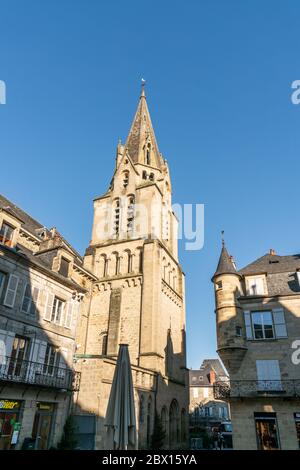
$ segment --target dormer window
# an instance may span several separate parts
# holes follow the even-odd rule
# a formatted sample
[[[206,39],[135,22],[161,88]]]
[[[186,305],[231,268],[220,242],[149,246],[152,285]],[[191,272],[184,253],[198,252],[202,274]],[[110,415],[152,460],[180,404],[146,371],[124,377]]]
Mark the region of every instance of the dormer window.
[[[2,243],[4,245],[11,247],[12,245],[15,228],[5,222],[3,222],[0,231],[0,243]]]
[[[69,271],[70,261],[62,257],[61,259],[59,273],[60,274],[65,277],[68,277],[69,273]]]
[[[246,280],[247,286],[247,295],[257,296],[261,295],[265,295],[265,288],[264,277],[260,276],[261,277],[253,277],[249,278]]]

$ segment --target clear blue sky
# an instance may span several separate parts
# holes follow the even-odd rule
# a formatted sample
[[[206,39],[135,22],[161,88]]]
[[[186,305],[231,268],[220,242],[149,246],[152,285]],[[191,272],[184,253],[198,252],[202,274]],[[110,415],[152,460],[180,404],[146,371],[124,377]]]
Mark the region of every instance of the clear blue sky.
[[[92,199],[106,190],[114,169],[115,148],[119,137],[125,140],[137,104],[141,77],[146,77],[148,102],[160,149],[169,162],[173,185],[173,201],[181,203],[205,203],[206,216],[204,249],[198,252],[181,252],[181,262],[186,273],[188,365],[196,368],[204,357],[216,357],[215,322],[213,289],[210,280],[216,266],[220,249],[220,230],[225,229],[227,245],[240,267],[262,255],[272,247],[281,255],[300,251],[299,186],[300,107],[291,104],[291,82],[300,78],[299,32],[300,28],[300,2],[296,1],[189,0],[139,1],[62,0],[34,1],[0,0],[0,80],[5,80],[7,87],[7,104],[0,107],[1,192],[46,225],[56,226],[82,254],[89,241],[92,222]]]

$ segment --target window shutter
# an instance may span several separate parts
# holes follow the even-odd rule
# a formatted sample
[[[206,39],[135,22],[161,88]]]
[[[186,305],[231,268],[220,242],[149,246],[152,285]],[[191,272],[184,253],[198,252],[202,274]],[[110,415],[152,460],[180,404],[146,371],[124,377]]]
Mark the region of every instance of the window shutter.
[[[12,274],[11,274],[9,278],[9,280],[8,284],[4,301],[4,305],[9,306],[7,307],[12,307],[14,306],[17,290],[19,279],[18,277]]]
[[[246,311],[244,312],[244,316],[246,331],[246,335],[247,339],[253,339],[253,335],[251,323],[251,315],[250,311]]]
[[[268,380],[272,381],[281,380],[281,375],[280,371],[279,362],[278,360],[257,360],[256,363],[258,380],[268,381]]]
[[[65,324],[64,326],[67,328],[71,328],[72,318],[73,307],[75,307],[73,301],[69,301],[66,306]]]
[[[273,318],[275,329],[276,337],[278,338],[282,338],[287,337],[287,330],[285,320],[284,310],[283,308],[273,309]]]
[[[30,314],[34,315],[37,313],[38,309],[38,305],[39,295],[40,291],[38,287],[33,287],[32,293],[30,310]]]
[[[264,283],[262,278],[256,278],[255,280],[257,292],[257,295],[263,295],[264,293]]]
[[[37,362],[41,364],[44,364],[45,360],[47,344],[45,341],[40,341],[40,344],[38,349],[37,358]]]
[[[31,304],[31,288],[29,283],[26,283],[23,296],[22,305],[21,310],[27,314]]]
[[[54,294],[50,292],[47,293],[47,298],[45,307],[44,318],[45,320],[50,321],[51,319],[53,305],[54,299]]]
[[[269,390],[281,390],[281,376],[279,364],[279,360],[257,360],[256,362],[258,385],[260,389]]]

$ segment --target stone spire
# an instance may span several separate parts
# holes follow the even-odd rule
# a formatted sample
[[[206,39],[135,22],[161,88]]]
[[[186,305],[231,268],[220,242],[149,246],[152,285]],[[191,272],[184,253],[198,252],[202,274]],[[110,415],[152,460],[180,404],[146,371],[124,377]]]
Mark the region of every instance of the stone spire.
[[[145,92],[144,88],[145,82],[142,80],[142,87],[138,107],[129,132],[125,146],[125,154],[127,152],[134,163],[139,163],[160,168],[163,164],[163,160],[159,152],[147,104]]]

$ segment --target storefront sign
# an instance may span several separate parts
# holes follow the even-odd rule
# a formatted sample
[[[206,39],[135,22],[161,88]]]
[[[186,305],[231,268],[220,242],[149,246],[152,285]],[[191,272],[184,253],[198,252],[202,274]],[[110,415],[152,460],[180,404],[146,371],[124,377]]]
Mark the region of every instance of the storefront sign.
[[[0,410],[15,410],[20,408],[21,402],[19,401],[4,399],[0,399]]]
[[[53,410],[53,405],[52,403],[48,403],[38,402],[37,404],[37,408],[41,410]]]

